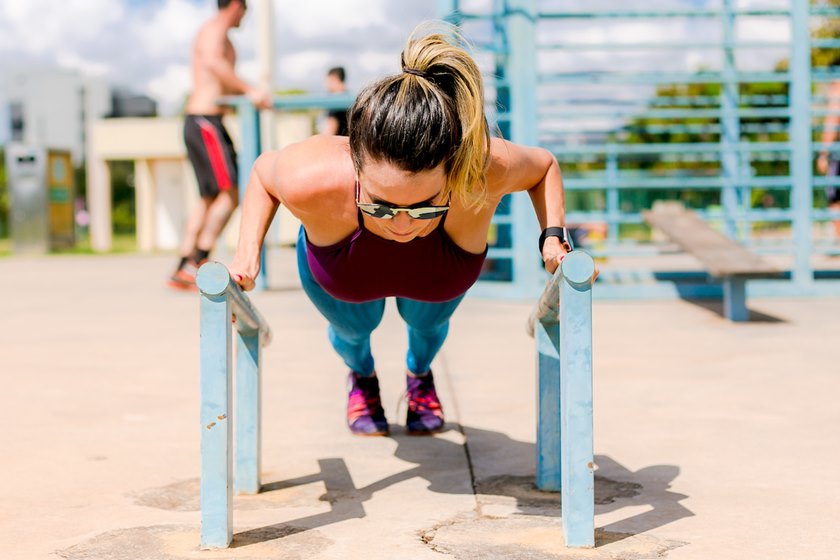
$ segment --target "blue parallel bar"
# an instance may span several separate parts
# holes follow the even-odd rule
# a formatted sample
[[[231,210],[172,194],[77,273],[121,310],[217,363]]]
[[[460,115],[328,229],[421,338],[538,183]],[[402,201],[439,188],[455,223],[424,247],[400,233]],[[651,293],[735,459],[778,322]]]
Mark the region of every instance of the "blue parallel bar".
[[[270,343],[271,332],[266,322],[230,277],[224,265],[211,261],[200,268],[196,280],[201,300],[200,350],[201,386],[201,471],[200,494],[201,524],[201,548],[227,548],[232,541],[233,439],[232,423],[234,414],[232,403],[233,370],[232,363],[232,324],[235,316],[238,342],[237,375],[236,485],[237,491],[259,492],[260,444],[260,408],[259,404],[260,346]]]
[[[534,328],[537,353],[538,411],[536,446],[536,485],[539,489],[549,491],[561,491],[561,453],[560,368],[560,358],[558,353],[560,336],[559,323],[545,323],[539,320]]]
[[[593,446],[592,349],[592,286],[595,268],[593,259],[581,250],[567,255],[543,292],[528,321],[528,332],[536,338],[539,387],[539,403],[537,441],[537,487],[556,491],[558,482],[562,493],[562,514],[566,547],[594,547],[594,469]]]
[[[561,456],[562,492],[562,516],[567,546],[582,547],[594,547],[594,489],[592,355],[592,284],[594,273],[594,262],[587,254],[585,258],[572,255],[563,260],[563,272],[565,279],[561,292],[561,336],[559,353],[561,358],[561,441],[566,442]]]
[[[201,403],[200,412],[201,434],[201,472],[200,495],[201,520],[200,543],[201,548],[226,548],[232,540],[232,472],[231,380],[232,364],[229,349],[231,345],[231,305],[229,299],[218,293],[214,295],[201,295],[200,378]],[[200,286],[207,286],[206,279]]]
[[[237,335],[236,386],[236,426],[235,489],[237,493],[258,494],[261,486],[260,475],[261,423],[261,389],[260,360],[261,348],[258,330],[244,333],[240,331]]]

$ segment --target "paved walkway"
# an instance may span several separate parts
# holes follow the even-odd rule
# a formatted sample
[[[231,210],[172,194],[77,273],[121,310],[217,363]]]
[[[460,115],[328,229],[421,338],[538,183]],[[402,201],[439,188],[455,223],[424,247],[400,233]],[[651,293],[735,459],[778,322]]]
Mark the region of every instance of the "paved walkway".
[[[0,322],[0,401],[5,420],[0,468],[0,559],[164,559],[511,559],[585,558],[608,559],[835,559],[840,553],[840,475],[840,372],[836,341],[840,318],[840,298],[791,300],[753,298],[748,302],[761,320],[745,324],[726,323],[714,308],[683,302],[595,302],[595,429],[598,547],[587,551],[567,551],[562,545],[557,495],[533,490],[535,403],[533,343],[523,332],[530,305],[467,299],[453,320],[451,334],[435,366],[450,430],[430,439],[403,435],[405,407],[399,407],[406,336],[392,304],[373,340],[393,437],[356,439],[344,428],[344,368],[328,347],[323,322],[300,291],[286,251],[272,257],[273,289],[252,298],[273,326],[276,341],[265,350],[263,479],[267,487],[260,496],[236,498],[234,549],[218,552],[198,551],[198,298],[162,288],[172,257],[62,257],[0,260],[0,286],[5,296]]]

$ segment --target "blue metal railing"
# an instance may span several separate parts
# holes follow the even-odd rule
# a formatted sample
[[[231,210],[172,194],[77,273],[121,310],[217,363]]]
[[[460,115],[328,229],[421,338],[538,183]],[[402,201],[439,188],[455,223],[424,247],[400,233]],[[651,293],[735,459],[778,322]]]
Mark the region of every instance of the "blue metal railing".
[[[232,541],[232,491],[254,494],[260,491],[260,448],[261,440],[260,415],[261,347],[271,342],[271,329],[247,297],[231,279],[225,265],[210,261],[200,268],[196,280],[201,299],[200,351],[201,421],[201,480],[200,484],[201,548],[226,548]],[[232,402],[234,378],[232,334],[234,324],[237,332],[235,373],[236,403]],[[233,455],[234,445],[233,422],[235,412],[235,461]]]
[[[594,260],[584,252],[577,250],[566,256],[546,287],[528,321],[527,331],[536,341],[538,377],[538,395],[537,462],[536,485],[543,490],[561,491],[561,510],[566,547],[594,547],[594,493],[592,355],[592,287],[595,271]]]

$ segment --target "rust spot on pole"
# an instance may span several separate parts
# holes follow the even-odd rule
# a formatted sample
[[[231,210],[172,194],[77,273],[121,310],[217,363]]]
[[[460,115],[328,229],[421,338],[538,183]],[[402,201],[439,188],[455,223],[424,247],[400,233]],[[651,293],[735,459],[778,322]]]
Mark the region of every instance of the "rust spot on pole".
[[[587,463],[587,467],[591,470],[594,469],[594,463],[590,461],[590,462]]]
[[[206,427],[208,430],[214,427],[217,424],[214,422],[209,423]]]
[[[226,414],[222,414],[217,417],[218,420],[222,420],[226,419]]]

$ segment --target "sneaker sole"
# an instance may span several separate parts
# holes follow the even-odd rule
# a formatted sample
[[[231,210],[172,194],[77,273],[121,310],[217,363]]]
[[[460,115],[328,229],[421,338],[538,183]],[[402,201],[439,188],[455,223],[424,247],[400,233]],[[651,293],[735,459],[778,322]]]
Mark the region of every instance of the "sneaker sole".
[[[183,291],[197,292],[199,290],[195,284],[187,284],[178,282],[176,281],[170,280],[166,283],[168,287],[176,290]]]

